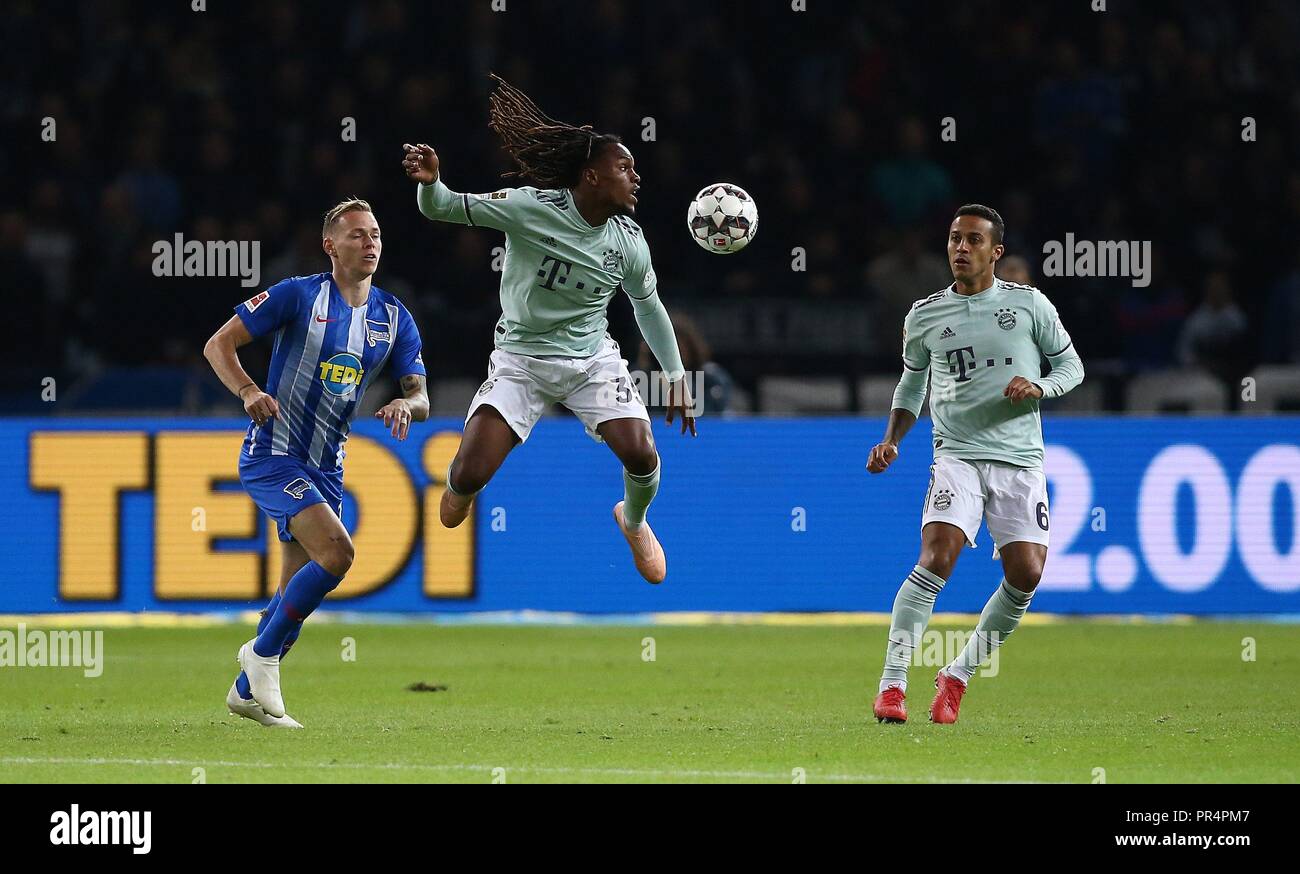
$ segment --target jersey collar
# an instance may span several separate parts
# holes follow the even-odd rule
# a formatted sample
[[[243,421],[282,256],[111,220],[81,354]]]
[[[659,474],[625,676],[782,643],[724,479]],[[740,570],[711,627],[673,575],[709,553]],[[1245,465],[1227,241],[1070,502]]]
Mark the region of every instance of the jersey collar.
[[[963,298],[967,300],[982,299],[989,295],[1000,287],[1000,280],[996,277],[994,277],[992,284],[988,287],[971,295],[964,295],[959,293],[955,290],[956,282],[952,283],[947,290],[949,297],[954,297]]]

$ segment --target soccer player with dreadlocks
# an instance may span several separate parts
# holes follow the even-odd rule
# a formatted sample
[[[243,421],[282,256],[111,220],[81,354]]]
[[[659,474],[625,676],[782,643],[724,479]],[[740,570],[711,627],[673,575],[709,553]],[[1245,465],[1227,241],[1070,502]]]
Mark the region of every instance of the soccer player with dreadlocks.
[[[669,384],[668,425],[680,412],[682,433],[696,434],[693,406],[672,324],[658,295],[649,250],[634,215],[640,181],[632,154],[617,136],[593,133],[590,125],[576,126],[550,119],[523,93],[493,75],[498,87],[490,98],[490,124],[519,169],[506,176],[526,177],[539,184],[481,194],[456,194],[442,182],[438,155],[428,144],[405,145],[404,171],[418,184],[418,209],[431,220],[492,228],[506,233],[506,251],[500,285],[501,310],[487,377],[468,409],[462,442],[450,466],[439,512],[443,525],[456,528],[469,514],[475,494],[485,487],[513,448],[523,442],[550,403],[561,402],[579,417],[594,440],[606,443],[623,465],[624,499],[614,506],[613,515],[632,552],[637,571],[651,583],[662,582],[667,572],[664,552],[645,518],[660,483],[660,463],[644,404],[634,388],[619,346],[607,333],[607,305],[620,289],[632,299],[635,317]]]

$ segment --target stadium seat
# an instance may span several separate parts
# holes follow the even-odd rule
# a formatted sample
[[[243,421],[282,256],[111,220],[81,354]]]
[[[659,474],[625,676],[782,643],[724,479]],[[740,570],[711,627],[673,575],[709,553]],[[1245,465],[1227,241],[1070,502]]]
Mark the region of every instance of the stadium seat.
[[[1201,370],[1189,368],[1162,370],[1138,375],[1128,384],[1126,396],[1126,410],[1131,413],[1209,413],[1226,411],[1228,407],[1228,389],[1223,383]]]
[[[1241,412],[1248,414],[1269,414],[1277,412],[1300,412],[1300,366],[1292,365],[1260,365],[1249,376],[1255,380],[1255,398],[1254,402],[1242,401]]]
[[[827,413],[844,412],[850,410],[850,394],[848,382],[838,377],[785,377],[763,377],[758,383],[759,411],[766,413],[786,414],[797,413]]]

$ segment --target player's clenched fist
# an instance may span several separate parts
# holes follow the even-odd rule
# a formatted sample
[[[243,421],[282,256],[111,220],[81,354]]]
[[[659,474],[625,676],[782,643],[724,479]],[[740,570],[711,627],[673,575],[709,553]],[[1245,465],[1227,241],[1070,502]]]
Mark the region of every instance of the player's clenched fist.
[[[1015,376],[1004,390],[1004,396],[1010,399],[1012,403],[1016,403],[1026,398],[1041,398],[1043,394],[1042,390],[1035,384],[1020,376]]]
[[[882,442],[872,448],[867,465],[867,470],[872,474],[883,472],[898,456],[898,448],[896,444],[888,442]]]
[[[426,144],[421,143],[417,145],[404,144],[405,156],[403,160],[403,168],[409,178],[422,184],[431,184],[437,180],[439,173],[439,160],[433,148]]]
[[[263,426],[269,419],[275,417],[278,413],[278,403],[270,394],[254,389],[241,392],[241,397],[244,401],[244,407],[246,412],[259,427]]]

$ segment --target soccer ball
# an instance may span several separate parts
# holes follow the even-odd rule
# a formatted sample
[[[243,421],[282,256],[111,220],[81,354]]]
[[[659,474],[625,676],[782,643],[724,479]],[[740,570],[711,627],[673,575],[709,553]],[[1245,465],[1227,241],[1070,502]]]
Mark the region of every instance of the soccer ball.
[[[735,185],[720,182],[707,186],[699,192],[688,208],[687,222],[693,238],[702,247],[717,254],[730,254],[742,250],[755,236],[758,224],[758,215],[755,202],[746,191]]]

